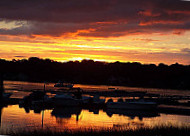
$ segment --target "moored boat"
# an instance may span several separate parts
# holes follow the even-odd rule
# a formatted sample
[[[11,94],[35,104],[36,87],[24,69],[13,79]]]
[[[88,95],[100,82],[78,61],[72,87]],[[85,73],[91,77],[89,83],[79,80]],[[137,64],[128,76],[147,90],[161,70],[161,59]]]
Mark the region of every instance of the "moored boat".
[[[116,102],[110,101],[107,102],[107,108],[118,109],[123,109],[138,110],[152,110],[156,109],[157,105],[157,103],[156,102],[146,101],[142,100],[144,99],[140,100],[126,101],[122,101],[120,98],[120,100]]]
[[[105,104],[105,99],[100,99],[100,96],[99,95],[95,95],[93,98],[93,104],[100,105]]]
[[[82,99],[73,98],[75,97],[69,94],[58,94],[56,95],[52,98],[52,101],[54,106],[78,106],[82,104]]]
[[[41,91],[33,91],[32,93],[27,96],[23,97],[24,98],[19,101],[19,104],[22,108],[22,106],[26,106],[27,104],[27,106],[31,105],[40,106],[45,104],[43,103],[46,103],[50,101],[50,99],[46,94],[45,92]]]

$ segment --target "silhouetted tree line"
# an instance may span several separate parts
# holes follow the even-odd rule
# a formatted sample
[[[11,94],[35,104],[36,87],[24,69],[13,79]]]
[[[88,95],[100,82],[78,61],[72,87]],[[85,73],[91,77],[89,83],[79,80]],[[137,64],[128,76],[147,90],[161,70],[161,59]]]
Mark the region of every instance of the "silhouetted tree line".
[[[4,80],[19,80],[41,82],[45,81],[52,82],[57,82],[58,80],[62,80],[66,82],[86,84],[99,84],[116,85],[131,86],[142,87],[165,88],[186,89],[190,89],[190,65],[187,66],[176,63],[168,66],[162,63],[158,65],[152,64],[143,64],[135,62],[133,63],[125,62],[127,63],[115,62],[113,63],[101,62],[90,60],[82,60],[81,62],[77,61],[62,62],[58,62],[48,59],[41,59],[36,57],[32,57],[27,60],[27,59],[7,61],[7,60],[0,59],[0,72],[4,74]]]

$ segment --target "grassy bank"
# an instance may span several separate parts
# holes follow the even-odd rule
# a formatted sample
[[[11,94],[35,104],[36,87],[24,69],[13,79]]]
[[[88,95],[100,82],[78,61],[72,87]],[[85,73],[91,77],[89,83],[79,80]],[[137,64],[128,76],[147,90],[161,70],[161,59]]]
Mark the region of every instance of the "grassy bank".
[[[26,131],[24,130],[15,132],[13,131],[9,133],[9,135],[16,136],[76,136],[74,135],[81,136],[108,136],[106,135],[113,136],[118,136],[116,135],[122,136],[126,135],[127,136],[189,136],[190,134],[190,127],[185,126],[183,127],[165,126],[158,126],[156,127],[143,127],[135,129],[124,129],[126,130],[120,129],[105,129],[98,131],[91,129],[86,130],[72,131],[68,130],[61,132],[51,131],[47,129],[46,130],[42,130]],[[6,134],[5,132],[4,134]]]

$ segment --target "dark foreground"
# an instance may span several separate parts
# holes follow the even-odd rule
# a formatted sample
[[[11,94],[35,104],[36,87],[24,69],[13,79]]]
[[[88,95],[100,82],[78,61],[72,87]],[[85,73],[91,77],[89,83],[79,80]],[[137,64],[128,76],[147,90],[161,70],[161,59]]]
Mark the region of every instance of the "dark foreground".
[[[54,132],[47,129],[43,130],[39,130],[29,131],[22,130],[18,132],[2,133],[4,134],[8,134],[14,136],[71,136],[75,135],[82,136],[107,136],[105,135],[114,136],[118,136],[116,135],[123,136],[123,135],[130,136],[169,136],[189,136],[190,134],[190,125],[189,127],[185,126],[181,127],[165,126],[158,126],[156,127],[151,128],[149,127],[145,127],[134,129],[124,129],[126,130],[120,129],[105,129],[97,131],[92,129],[82,130],[76,131],[66,130],[63,132]]]

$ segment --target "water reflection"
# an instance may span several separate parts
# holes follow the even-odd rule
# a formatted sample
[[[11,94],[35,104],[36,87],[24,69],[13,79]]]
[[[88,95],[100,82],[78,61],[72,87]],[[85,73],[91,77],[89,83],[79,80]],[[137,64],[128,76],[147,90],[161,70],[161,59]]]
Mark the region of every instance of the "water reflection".
[[[79,107],[65,107],[61,108],[57,108],[53,109],[53,112],[52,110],[51,115],[56,117],[57,118],[71,118],[72,115],[76,115],[76,121],[80,120],[79,119],[79,115],[81,114],[82,109]]]
[[[183,95],[185,96],[190,95],[190,91],[183,90],[179,90],[163,89],[144,88],[127,87],[121,86],[115,86],[97,85],[89,85],[75,84],[74,88],[75,87],[78,87],[84,89],[82,90],[91,91],[112,91],[107,88],[119,88],[120,90],[131,91],[142,91],[142,92],[146,91],[147,93],[151,93],[163,95],[171,95],[171,91],[173,95]],[[24,94],[27,92],[19,92],[21,91],[38,90],[43,90],[44,84],[45,83],[34,83],[30,82],[14,81],[4,81],[4,87],[7,93],[8,92],[15,92],[12,97],[23,98],[21,97],[25,96],[29,94]],[[46,85],[46,90],[52,90],[56,91],[60,89],[58,88],[54,88],[54,83],[48,83],[50,84]]]
[[[140,126],[152,126],[164,123],[169,123],[175,125],[181,124],[185,125],[190,125],[190,121],[189,116],[175,115],[171,115],[161,114],[154,112],[126,111],[103,110],[99,109],[83,109],[75,107],[69,107],[57,108],[50,110],[46,109],[43,113],[41,109],[40,112],[37,112],[33,109],[24,107],[20,107],[20,109],[18,105],[12,105],[4,108],[0,107],[1,119],[1,130],[14,129],[14,130],[26,128],[27,129],[39,129],[43,127],[51,130],[62,131],[66,129],[76,130],[80,129],[93,128],[93,129],[112,128],[129,127],[134,128]]]
[[[107,109],[106,112],[109,117],[112,117],[113,115],[114,114],[126,116],[132,118],[130,119],[134,119],[136,117],[140,118],[138,119],[142,121],[144,117],[145,118],[150,118],[160,116],[160,114],[158,112],[154,111],[146,111],[134,110],[130,110],[114,109]]]
[[[1,126],[1,117],[3,108],[4,107],[0,106],[0,128]]]
[[[169,123],[173,125],[190,125],[190,117],[188,116],[179,115],[163,114],[155,112],[136,111],[126,110],[121,110],[107,109],[107,110],[92,108],[86,109],[82,109],[78,107],[66,107],[50,109],[44,109],[44,107],[37,106],[33,105],[32,106],[28,105],[10,105],[7,107],[0,107],[0,117],[1,115],[0,122],[1,130],[14,129],[12,130],[25,128],[28,129],[36,129],[44,127],[56,131],[61,131],[66,129],[70,129],[74,130],[90,128],[96,129],[109,128],[119,128],[123,127],[126,128],[130,127],[134,128],[140,126],[152,126],[162,124]],[[43,89],[43,83],[16,82],[12,81],[5,81],[5,88],[7,92],[14,92],[13,95],[14,98],[24,98],[22,97],[28,95],[32,92],[19,91],[22,90]],[[103,90],[108,88],[108,86],[79,85],[75,86],[80,87],[86,89]],[[121,89],[130,90],[145,90],[142,88],[136,88],[118,87]],[[53,84],[49,84],[46,89],[52,89]],[[163,90],[157,90],[157,94],[165,91]],[[189,95],[190,91],[186,91],[185,95]],[[155,90],[148,89],[150,92]]]
[[[28,106],[20,104],[19,103],[19,108],[24,108],[24,109],[26,113],[30,113],[32,111],[35,113],[39,114],[43,111],[43,107],[42,106],[30,105],[26,105]]]

